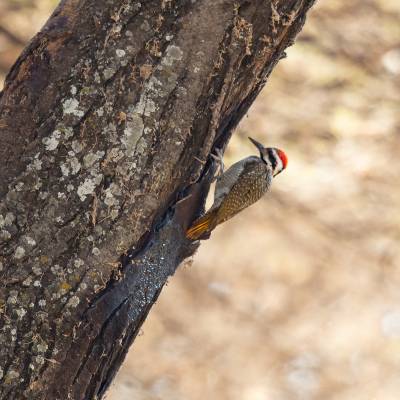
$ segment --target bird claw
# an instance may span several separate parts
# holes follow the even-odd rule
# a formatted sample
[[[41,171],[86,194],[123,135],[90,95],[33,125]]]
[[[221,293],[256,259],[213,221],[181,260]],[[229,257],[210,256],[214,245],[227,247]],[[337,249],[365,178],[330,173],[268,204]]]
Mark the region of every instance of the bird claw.
[[[222,152],[222,150],[217,148],[215,151],[216,154],[212,154],[211,152],[211,157],[217,162],[218,166],[218,171],[217,176],[221,176],[224,172],[224,170],[225,168],[223,159],[224,155]]]
[[[214,178],[214,180],[215,180],[223,174],[224,170],[223,154],[221,150],[222,149],[216,148],[215,151],[216,154],[212,154],[211,152],[211,156],[217,163],[217,167],[218,169]]]

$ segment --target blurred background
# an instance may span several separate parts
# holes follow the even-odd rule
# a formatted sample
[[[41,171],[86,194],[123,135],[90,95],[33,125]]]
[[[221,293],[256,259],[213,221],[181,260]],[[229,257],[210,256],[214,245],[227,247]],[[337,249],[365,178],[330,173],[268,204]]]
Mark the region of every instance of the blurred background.
[[[285,149],[289,158],[288,169],[274,180],[272,192],[256,204],[216,230],[211,240],[204,242],[192,261],[183,265],[164,290],[144,326],[108,395],[107,400],[201,400],[205,399],[242,400],[398,400],[400,396],[400,39],[400,2],[396,0],[319,1],[310,13],[304,29],[295,44],[273,72],[265,89],[260,95],[229,144],[225,157],[226,166],[256,151],[246,138],[250,135],[267,145]],[[0,0],[0,87],[7,71],[26,43],[42,25],[56,4],[55,0]]]

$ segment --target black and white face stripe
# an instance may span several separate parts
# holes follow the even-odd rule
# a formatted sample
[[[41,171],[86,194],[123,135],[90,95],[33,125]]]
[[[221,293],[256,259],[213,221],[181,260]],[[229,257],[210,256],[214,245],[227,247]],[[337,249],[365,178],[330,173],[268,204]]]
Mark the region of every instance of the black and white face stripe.
[[[266,148],[264,149],[265,153],[261,155],[263,160],[266,164],[270,165],[274,176],[283,170],[283,164],[275,148]],[[266,160],[264,157],[266,154]]]
[[[268,158],[271,164],[271,166],[274,172],[278,162],[277,159],[279,159],[279,158],[275,150],[271,148],[268,148],[267,150]]]

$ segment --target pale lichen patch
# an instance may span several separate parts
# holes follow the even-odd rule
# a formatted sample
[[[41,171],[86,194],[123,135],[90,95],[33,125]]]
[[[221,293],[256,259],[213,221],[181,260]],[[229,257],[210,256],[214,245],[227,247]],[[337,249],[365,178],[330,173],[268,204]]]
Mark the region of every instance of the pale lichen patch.
[[[77,174],[80,170],[81,169],[81,165],[79,161],[74,155],[75,154],[73,151],[69,151],[71,152],[68,152],[69,158],[67,158],[66,162],[60,164],[61,172],[64,176],[69,176],[70,173],[74,174],[73,175]]]
[[[124,130],[124,135],[121,140],[127,149],[128,154],[131,155],[133,154],[137,143],[139,139],[143,133],[144,129],[144,124],[143,120],[141,116],[137,114],[130,114]]]
[[[111,210],[109,216],[110,214],[110,218],[113,220],[114,220],[119,216],[119,212],[118,210],[114,208],[114,209]]]
[[[166,54],[163,58],[161,62],[162,65],[166,66],[170,66],[175,62],[173,61],[177,61],[181,60],[183,56],[183,52],[179,47],[174,45],[169,45],[166,50]]]
[[[61,163],[60,168],[63,176],[69,176],[70,171],[69,167],[65,163]]]
[[[43,275],[42,274],[43,272],[41,268],[37,266],[33,266],[32,269],[33,273],[37,276]]]
[[[48,345],[46,343],[42,342],[38,343],[34,348],[34,349],[36,352],[37,353],[45,353],[48,349]]]
[[[121,58],[125,56],[126,54],[126,52],[122,49],[117,49],[116,51],[116,55]]]
[[[44,358],[42,355],[39,355],[35,357],[35,359],[36,363],[40,365],[44,364],[45,359]]]
[[[21,319],[26,315],[27,311],[23,308],[20,308],[15,311],[19,319]]]
[[[105,192],[105,196],[104,203],[108,206],[110,207],[119,205],[119,201],[113,196],[122,194],[118,186],[114,184],[113,184],[108,188],[107,188]]]
[[[73,150],[75,154],[76,152],[76,154],[81,152],[83,150],[83,146],[82,145],[78,140],[74,140],[71,145],[72,150]]]
[[[23,286],[28,287],[32,284],[32,277],[29,277],[27,278],[22,282]]]
[[[81,167],[81,165],[79,161],[76,157],[71,157],[69,160],[70,165],[72,174],[76,174],[80,171]]]
[[[107,160],[111,160],[116,163],[123,158],[124,154],[122,150],[117,147],[113,147],[108,153],[107,158]]]
[[[84,265],[84,261],[82,259],[78,258],[75,261],[74,259],[74,264],[76,268],[78,268]]]
[[[105,152],[103,151],[96,151],[98,152],[94,153],[91,152],[86,155],[85,156],[83,160],[84,162],[85,167],[88,168],[92,166],[100,159],[104,156]]]
[[[115,69],[111,68],[107,68],[103,71],[103,75],[106,80],[107,80],[111,78],[115,75],[116,71]]]
[[[27,171],[34,171],[32,170],[40,171],[42,168],[42,160],[39,159],[40,153],[38,153],[33,160],[27,167]]]
[[[5,230],[1,230],[0,233],[0,239],[1,239],[5,241],[10,239],[11,238],[11,234],[9,232]]]
[[[18,246],[15,251],[14,256],[15,259],[20,259],[24,257],[25,255],[25,250],[22,246]]]
[[[65,115],[69,115],[70,114],[74,115],[78,117],[82,117],[85,113],[80,109],[79,108],[79,102],[78,100],[74,98],[69,98],[71,99],[67,99],[62,103],[64,116]]]
[[[10,304],[15,304],[17,303],[17,299],[18,293],[16,291],[12,291],[11,290],[10,295],[7,299],[7,303]]]
[[[92,178],[86,178],[84,182],[78,187],[77,192],[78,195],[81,201],[85,201],[86,197],[94,192],[96,188],[100,183],[102,179],[102,177],[100,174],[96,175]]]
[[[33,246],[35,246],[36,245],[36,241],[31,237],[30,236],[26,236],[25,239],[28,245]]]
[[[67,127],[61,124],[59,125],[58,126],[58,130],[60,130],[64,138],[64,139],[68,139],[72,137],[74,134],[74,132],[72,128],[71,127]]]
[[[137,112],[137,113],[148,117],[152,113],[156,111],[156,105],[154,101],[145,94],[141,96],[140,100],[136,106],[135,108],[135,112]]]
[[[46,300],[42,299],[40,301],[39,299],[38,305],[41,307],[45,307],[46,305]]]
[[[5,221],[4,219],[5,226],[11,226],[16,219],[15,215],[9,212],[6,214]]]
[[[42,186],[43,185],[41,180],[39,180],[41,179],[37,177],[37,179],[33,187],[32,186],[33,190],[38,191]]]
[[[92,254],[96,255],[94,256],[99,256],[101,254],[99,249],[97,247],[93,247],[92,252]]]
[[[42,161],[38,159],[35,159],[32,163],[32,167],[36,170],[41,170],[42,166]]]
[[[140,137],[138,141],[136,146],[136,150],[138,154],[144,154],[148,144],[144,137]],[[145,128],[144,132],[146,133],[150,133],[151,131],[150,129],[146,128]]]
[[[18,182],[15,186],[15,190],[18,192],[22,191],[24,186],[24,182]]]
[[[79,297],[74,295],[75,296],[72,296],[69,300],[67,304],[67,306],[71,307],[76,308],[80,302],[80,301]]]
[[[61,135],[61,133],[59,130],[55,130],[50,137],[47,137],[42,140],[42,141],[46,148],[46,150],[51,151],[55,150],[58,147]]]

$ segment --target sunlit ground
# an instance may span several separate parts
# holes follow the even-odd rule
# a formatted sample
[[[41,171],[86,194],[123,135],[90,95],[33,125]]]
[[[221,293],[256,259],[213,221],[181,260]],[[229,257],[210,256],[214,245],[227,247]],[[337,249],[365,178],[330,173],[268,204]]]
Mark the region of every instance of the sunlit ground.
[[[202,245],[192,264],[183,265],[162,293],[108,395],[108,400],[207,400],[398,400],[400,396],[400,43],[400,2],[378,0],[345,2],[332,0],[319,3],[310,14],[302,34],[272,75],[267,85],[229,144],[225,158],[227,165],[255,151],[246,137],[250,135],[267,144],[283,148],[289,155],[289,168],[275,179],[271,195],[217,229],[210,240]],[[23,12],[14,5],[25,3],[6,0],[0,7],[0,26],[6,26],[25,41],[33,34],[33,23],[28,16],[34,14],[43,19],[52,1],[39,1],[36,9]],[[11,63],[20,49],[0,34],[0,66]],[[15,10],[6,17],[12,3]]]

